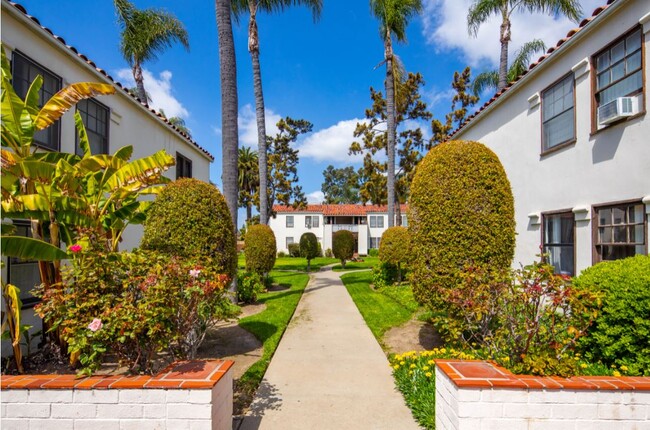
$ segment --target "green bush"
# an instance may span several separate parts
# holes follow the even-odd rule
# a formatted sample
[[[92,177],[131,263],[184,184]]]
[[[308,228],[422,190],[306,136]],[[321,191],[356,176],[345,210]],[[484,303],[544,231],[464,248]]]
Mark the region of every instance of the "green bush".
[[[344,269],[346,261],[352,258],[354,254],[354,236],[350,231],[346,230],[340,230],[332,234],[334,235],[332,237],[333,253],[334,257],[341,261],[341,265]]]
[[[183,178],[168,184],[154,201],[147,215],[141,245],[143,249],[156,250],[166,254],[184,257],[209,257],[215,262],[217,271],[225,274],[232,278],[235,274],[237,262],[235,234],[228,208],[224,198],[218,189],[212,185],[195,179]]]
[[[272,230],[268,225],[259,224],[249,226],[245,238],[245,246],[244,251],[247,271],[256,273],[260,275],[264,275],[272,270],[276,259],[276,241],[275,236]]]
[[[410,269],[410,277],[416,299],[436,311],[443,311],[447,302],[447,296],[453,292],[460,281],[461,272],[466,265],[489,266],[495,269],[510,267],[514,252],[515,236],[514,205],[510,184],[503,168],[496,155],[481,143],[466,141],[450,141],[434,147],[419,164],[411,186],[411,195],[409,203],[409,230],[412,246]]]
[[[398,270],[396,266],[389,263],[380,262],[380,263],[374,266],[372,270],[372,282],[376,288],[380,288],[392,285],[397,279]]]
[[[382,262],[393,266],[397,268],[397,273],[396,282],[402,282],[402,265],[407,263],[410,253],[410,236],[406,227],[398,226],[388,228],[382,235],[379,250],[379,257]]]
[[[233,309],[227,294],[228,276],[220,273],[210,257],[177,257],[153,251],[138,250],[132,253],[107,253],[98,247],[75,254],[72,264],[63,269],[63,284],[40,292],[43,302],[35,309],[40,316],[51,323],[52,329],[58,329],[62,339],[67,343],[71,357],[78,357],[82,373],[90,374],[100,368],[105,353],[116,354],[121,364],[135,372],[152,372],[156,353],[167,349],[175,359],[193,359],[207,331],[216,321],[233,315]]]
[[[333,256],[333,253],[331,249],[329,247],[327,250],[326,248],[324,255],[325,253],[325,257],[330,258],[334,257]]]
[[[288,251],[290,256],[293,257],[300,257],[300,244],[298,243],[292,243],[288,245]]]
[[[602,307],[594,323],[580,343],[580,348],[588,360],[595,362],[600,361],[609,366],[626,369],[627,374],[650,376],[650,256],[640,255],[616,261],[603,262],[584,270],[574,281],[575,288],[586,289],[599,294],[602,298]],[[597,311],[596,302],[593,311]]]
[[[239,302],[248,303],[253,303],[257,301],[258,295],[264,291],[266,287],[264,280],[260,274],[253,272],[248,272],[238,271],[238,279],[237,298]]]
[[[283,251],[278,251],[277,256],[279,258],[283,258],[287,256],[287,254]]]
[[[307,260],[307,271],[311,270],[310,269],[310,261],[318,256],[319,252],[319,243],[315,234],[310,232],[306,232],[301,236],[299,244],[300,250],[300,256]]]
[[[371,248],[370,250],[369,248],[368,255],[371,257],[378,257],[379,255],[379,250],[375,248]]]

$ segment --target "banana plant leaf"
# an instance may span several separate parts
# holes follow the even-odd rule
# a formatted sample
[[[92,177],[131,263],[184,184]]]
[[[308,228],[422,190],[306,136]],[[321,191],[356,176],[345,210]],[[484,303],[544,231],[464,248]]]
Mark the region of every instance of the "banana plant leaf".
[[[94,97],[100,95],[109,95],[115,93],[115,89],[112,85],[87,82],[82,82],[69,85],[58,92],[46,102],[39,112],[34,121],[36,130],[41,130],[51,125],[73,106],[81,100]]]
[[[10,257],[15,257],[26,260],[54,261],[68,259],[66,252],[46,242],[31,238],[19,236],[2,236],[1,241],[1,249],[2,255]]]
[[[131,190],[141,188],[145,185],[153,178],[162,178],[162,173],[170,167],[175,164],[174,158],[167,154],[165,150],[161,150],[150,156],[132,161],[122,167],[109,178],[106,183],[106,191],[112,192],[120,188],[124,187]],[[136,185],[135,189],[132,185]]]

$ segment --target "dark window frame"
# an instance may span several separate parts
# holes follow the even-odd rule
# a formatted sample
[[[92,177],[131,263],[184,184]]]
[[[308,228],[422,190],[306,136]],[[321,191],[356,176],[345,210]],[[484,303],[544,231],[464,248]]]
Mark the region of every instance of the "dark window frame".
[[[176,179],[183,178],[193,178],[192,173],[193,175],[192,168],[192,160],[178,152],[176,152]]]
[[[573,273],[569,276],[576,276],[576,226],[575,215],[571,209],[563,209],[565,210],[551,211],[542,213],[541,234],[541,245],[545,261],[546,259],[547,249],[553,247],[562,248],[571,247],[573,251],[572,253],[573,259]],[[572,227],[573,243],[557,243],[547,242],[546,238],[547,228],[546,221],[550,218],[554,218],[557,217],[563,217],[567,219],[571,218]]]
[[[106,105],[93,98],[89,98],[81,101],[75,105],[76,111],[79,112],[82,117],[83,122],[87,132],[90,131],[98,135],[97,131],[89,127],[87,120],[84,120],[84,111],[80,107],[91,103],[95,105],[97,109],[102,109],[106,114],[105,134],[103,137],[105,141],[104,146],[98,154],[109,154],[110,144],[110,125],[111,109]],[[82,155],[81,149],[79,146],[79,137],[77,132],[75,130],[75,153],[78,155]],[[85,116],[89,116],[89,112],[85,112]],[[94,151],[92,155],[98,155]]]
[[[42,72],[38,74],[42,76],[44,85],[46,77],[54,80],[57,88],[55,93],[50,95],[50,97],[62,89],[63,81],[61,77],[46,67],[32,59],[32,58],[19,50],[14,50],[12,53],[11,62],[12,84],[15,87],[14,81],[18,75],[16,68],[16,57],[20,57],[21,60],[26,62],[31,67],[38,69]],[[34,139],[33,143],[40,148],[45,150],[59,152],[61,149],[61,126],[60,121],[57,121],[49,127],[47,132],[51,134],[52,138],[55,140],[54,145],[50,146],[44,143]],[[47,100],[42,93],[46,90],[42,87],[40,91],[39,105],[41,108]],[[27,81],[27,90],[34,80],[25,79],[21,78],[19,79]],[[24,99],[24,95],[17,92]]]
[[[592,206],[592,263],[595,264],[602,261],[611,261],[603,258],[602,254],[604,246],[615,247],[644,246],[643,253],[647,255],[648,251],[647,235],[648,229],[648,217],[645,211],[645,205],[641,199],[635,199],[621,201],[604,203]],[[643,243],[629,242],[610,242],[600,243],[600,228],[604,228],[625,227],[629,240],[629,230],[626,229],[632,226],[641,226],[643,229]],[[626,222],[617,224],[600,224],[600,220],[599,211],[608,209],[621,208],[625,207],[628,211],[630,206],[641,205],[641,210],[642,222],[629,223],[629,212],[626,211]],[[613,213],[609,216],[613,217]]]
[[[305,228],[310,229],[315,228],[319,228],[319,218],[320,217],[316,216],[307,215],[306,217],[305,215]]]
[[[294,216],[292,215],[287,215],[285,218],[285,228],[294,228],[295,223],[294,220]]]
[[[554,82],[542,91],[540,95],[541,103],[540,116],[541,114],[541,154],[544,155],[555,151],[570,145],[576,142],[576,99],[575,76],[573,72],[570,72]],[[559,85],[563,84],[567,79],[571,79],[572,97],[572,105],[570,109],[567,109],[556,115],[550,118],[545,120],[544,113],[545,95]],[[572,117],[573,131],[572,136],[568,139],[549,147],[546,146],[545,137],[544,126],[566,112],[570,110],[573,110],[573,119]]]
[[[372,228],[384,228],[385,223],[384,222],[384,216],[382,215],[369,215],[369,227]],[[374,219],[374,224],[373,222]]]
[[[6,279],[7,283],[12,283],[11,274],[13,265],[30,264],[36,264],[36,270],[38,271],[38,260],[21,260],[15,257],[7,257],[6,264]],[[37,297],[33,297],[23,298],[22,294],[21,294],[22,308],[20,309],[26,309],[33,308],[37,304],[41,302],[41,299]],[[31,230],[31,224],[29,220],[21,220],[12,220],[13,226],[27,228],[28,234],[24,237],[32,237]],[[23,291],[20,293],[26,293]]]

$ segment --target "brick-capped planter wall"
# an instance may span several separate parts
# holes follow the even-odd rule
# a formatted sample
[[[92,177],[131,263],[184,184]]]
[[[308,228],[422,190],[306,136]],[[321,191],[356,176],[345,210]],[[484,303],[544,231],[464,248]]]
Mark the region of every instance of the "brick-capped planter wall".
[[[436,360],[436,376],[435,418],[437,430],[532,430],[536,429],[563,430],[601,429],[606,430],[633,430],[650,429],[650,377],[581,377],[567,378],[515,375],[505,369],[490,362],[474,361]]]
[[[73,375],[39,375],[1,376],[0,415],[2,429],[46,429],[65,430],[69,429],[114,430],[184,429],[193,430],[231,430],[232,424],[233,384],[231,368],[233,361],[194,361],[174,363],[156,376],[98,376],[78,378]]]

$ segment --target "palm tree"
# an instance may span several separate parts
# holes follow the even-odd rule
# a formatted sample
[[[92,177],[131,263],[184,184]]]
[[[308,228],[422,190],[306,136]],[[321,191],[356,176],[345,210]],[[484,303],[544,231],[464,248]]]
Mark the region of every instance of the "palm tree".
[[[167,117],[162,107],[158,112],[164,117],[166,118],[168,122],[191,139],[192,137],[191,132],[187,126],[184,119],[180,117],[176,116],[172,117]]]
[[[238,167],[239,205],[246,208],[246,219],[247,225],[252,217],[252,208],[254,201],[254,197],[259,187],[258,153],[251,151],[250,147],[239,148]]]
[[[475,0],[468,12],[467,22],[470,35],[476,37],[480,26],[487,21],[493,15],[501,16],[500,37],[501,48],[498,79],[498,90],[504,89],[507,84],[508,46],[511,39],[511,23],[510,19],[513,12],[526,11],[532,13],[543,13],[553,15],[564,15],[577,23],[582,13],[579,0]]]
[[[546,47],[543,41],[538,39],[534,39],[523,46],[520,50],[515,53],[515,58],[507,73],[507,82],[510,83],[516,80],[521,74],[525,72],[529,65],[532,57],[536,53],[545,51]],[[487,89],[492,89],[496,92],[498,89],[498,83],[499,73],[497,69],[485,72],[477,75],[472,84],[472,91],[477,97]]]
[[[270,216],[268,193],[268,178],[267,149],[265,123],[265,111],[259,55],[259,37],[256,17],[258,11],[271,12],[281,11],[292,5],[305,5],[310,8],[315,20],[319,18],[322,7],[322,0],[232,0],[232,11],[236,20],[248,11],[249,15],[248,38],[248,49],[252,58],[254,91],[256,110],[256,119],[258,134],[258,152],[260,187],[260,224],[267,224]]]
[[[393,61],[394,57],[392,42],[393,36],[397,42],[406,42],[406,29],[410,18],[420,13],[422,9],[422,0],[370,0],[371,13],[380,21],[380,36],[384,43],[384,61],[386,65],[386,77],[385,81],[387,129],[387,192],[388,218],[388,226],[393,227],[395,220],[395,153],[396,131],[395,104],[395,82]]]
[[[236,59],[231,19],[231,0],[215,0],[216,18],[218,30],[218,36],[220,71],[222,123],[222,176],[223,194],[230,210],[234,233],[237,234],[238,184],[238,107]]]
[[[128,0],[114,0],[119,22],[122,28],[120,47],[123,56],[132,68],[133,75],[137,88],[137,94],[141,101],[147,104],[147,97],[143,82],[142,63],[149,61],[156,60],[158,55],[167,48],[171,47],[174,42],[180,42],[189,51],[188,35],[183,25],[175,16],[163,10],[149,8],[142,10],[138,9]]]

